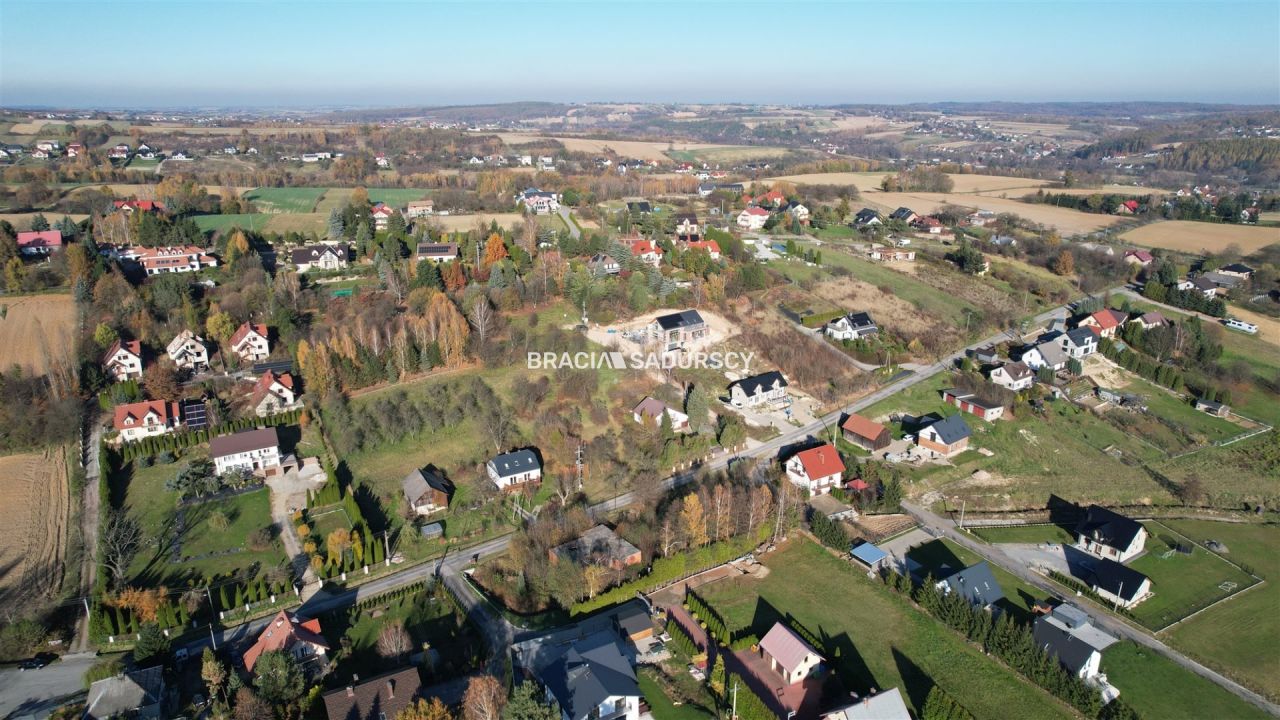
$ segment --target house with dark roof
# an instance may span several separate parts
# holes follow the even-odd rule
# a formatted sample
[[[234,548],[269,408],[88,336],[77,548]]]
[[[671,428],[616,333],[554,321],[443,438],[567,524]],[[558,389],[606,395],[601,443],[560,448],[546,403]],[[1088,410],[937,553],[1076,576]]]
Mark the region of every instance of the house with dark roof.
[[[210,454],[219,475],[234,470],[245,470],[258,474],[273,475],[279,471],[282,461],[277,433],[275,427],[269,427],[242,431],[211,438],[209,442]]]
[[[882,224],[881,216],[879,212],[870,208],[862,208],[855,216],[853,225],[858,228],[862,228]]]
[[[329,720],[390,720],[415,703],[422,686],[417,667],[409,667],[375,676],[364,681],[325,693],[321,696]]]
[[[1086,574],[1086,580],[1092,590],[1108,602],[1127,609],[1135,606],[1151,595],[1151,581],[1147,576],[1116,561],[1104,558],[1095,561],[1093,566]]]
[[[1017,392],[1031,387],[1035,381],[1035,375],[1033,370],[1023,362],[1008,362],[994,369],[990,372],[989,378],[993,384]]]
[[[1217,272],[1222,275],[1233,276],[1237,277],[1243,280],[1249,280],[1256,270],[1246,264],[1235,262],[1219,268]]]
[[[545,690],[549,700],[554,699],[559,706],[563,720],[639,720],[641,694],[633,668],[627,659],[616,635],[606,630],[594,633],[566,645],[563,651],[535,671],[535,677]]]
[[[1005,408],[1002,404],[985,401],[972,393],[962,391],[952,388],[948,388],[941,391],[943,401],[958,408],[963,412],[972,414],[988,422],[993,422],[1003,417]]]
[[[956,414],[936,421],[928,425],[917,432],[916,439],[917,446],[934,454],[935,457],[951,457],[967,449],[971,435],[971,431],[960,415]]]
[[[641,201],[631,201],[626,203],[626,206],[629,212],[634,215],[647,215],[653,212],[652,205],[647,201],[639,200]]]
[[[889,215],[890,219],[910,224],[918,217],[916,213],[907,207],[899,207]]]
[[[1143,552],[1147,530],[1138,522],[1111,510],[1097,505],[1089,505],[1076,530],[1078,548],[1099,558],[1109,558],[1119,562],[1125,562]]]
[[[784,466],[786,476],[794,485],[806,489],[809,493],[817,495],[829,493],[831,489],[840,485],[845,469],[844,462],[835,447],[828,442],[796,453],[788,459]]]
[[[1067,331],[1059,340],[1061,349],[1066,352],[1069,358],[1081,359],[1095,353],[1098,346],[1098,337],[1089,327],[1078,327]]]
[[[953,573],[937,582],[937,587],[945,593],[955,592],[973,605],[984,608],[989,608],[1004,598],[1005,596],[989,565],[983,561]]]
[[[682,412],[651,396],[646,396],[633,410],[633,418],[635,422],[643,425],[651,423],[655,427],[661,427],[663,413],[669,417],[672,430],[679,432],[689,429],[689,416]]]
[[[841,425],[842,435],[846,441],[870,451],[880,450],[888,446],[892,441],[892,436],[888,428],[865,417],[852,412]]]
[[[776,623],[759,642],[759,650],[762,657],[773,671],[779,674],[787,685],[801,682],[815,673],[821,666],[823,658],[814,648],[791,629],[781,623]]]
[[[789,385],[780,371],[770,371],[733,382],[729,385],[730,401],[733,406],[738,408],[751,407],[757,407],[766,404],[783,402],[787,397],[786,387]]]
[[[679,236],[691,236],[700,234],[700,224],[696,213],[692,212],[681,212],[675,214],[675,233]]]
[[[291,251],[290,258],[299,273],[305,273],[312,269],[329,271],[347,268],[351,258],[349,250],[345,245],[336,245],[320,244],[297,248]]]
[[[656,317],[649,325],[647,333],[650,341],[657,343],[659,351],[663,353],[685,350],[691,345],[708,337],[710,333],[709,327],[698,311],[691,309]]]
[[[157,720],[164,717],[163,708],[165,685],[162,667],[158,666],[124,673],[93,682],[89,688],[82,716],[83,720],[106,720],[125,717],[146,720]]]
[[[459,254],[458,244],[454,243],[417,243],[415,250],[415,261],[420,262],[424,260],[428,260],[434,262],[443,262],[453,260],[457,258]]]
[[[486,470],[489,477],[500,490],[514,490],[531,483],[540,483],[542,474],[541,465],[535,453],[527,448],[498,455],[486,463]]]
[[[597,276],[614,275],[621,273],[621,265],[612,257],[604,253],[597,253],[591,257],[586,266]]]
[[[824,333],[829,337],[836,340],[854,340],[878,333],[878,327],[868,312],[853,312],[829,322],[824,328]]]
[[[454,489],[452,484],[437,472],[431,470],[415,469],[402,479],[402,493],[409,508],[419,515],[429,515],[447,508]]]
[[[1118,640],[1094,626],[1085,612],[1075,606],[1064,604],[1056,607],[1048,614],[1040,616],[1034,624],[1033,635],[1036,645],[1053,657],[1067,670],[1079,678],[1087,680],[1099,675],[1102,652]]]
[[[596,565],[618,570],[643,562],[641,552],[636,546],[619,536],[614,530],[603,524],[599,524],[589,529],[577,538],[556,546],[549,551],[552,561],[565,560],[581,565]]]

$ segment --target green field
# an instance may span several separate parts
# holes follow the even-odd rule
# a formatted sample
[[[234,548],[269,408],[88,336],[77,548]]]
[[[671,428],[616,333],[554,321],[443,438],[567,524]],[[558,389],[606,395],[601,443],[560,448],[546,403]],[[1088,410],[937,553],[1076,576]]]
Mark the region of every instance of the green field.
[[[1202,720],[1207,719],[1240,720],[1269,717],[1266,713],[1210,681],[1183,669],[1161,655],[1126,641],[1113,645],[1104,652],[1101,668],[1111,683],[1121,690],[1121,699],[1138,713],[1140,717],[1164,720]]]
[[[198,215],[193,218],[197,226],[204,232],[217,231],[225,231],[235,228],[239,228],[250,231],[259,232],[263,231],[274,215],[266,213],[244,214]]]
[[[908,552],[907,557],[924,566],[926,572],[938,577],[978,563],[982,558],[949,540],[941,539],[919,545]],[[988,563],[1005,596],[997,605],[1011,614],[1019,622],[1030,624],[1034,619],[1032,609],[1037,600],[1044,599],[1047,593],[1022,581],[998,565]],[[943,567],[949,567],[950,571],[944,572]]]
[[[1255,580],[1215,555],[1195,545],[1190,555],[1176,552],[1167,558],[1163,557],[1165,551],[1178,543],[1186,544],[1186,540],[1159,523],[1149,522],[1144,524],[1150,535],[1146,544],[1146,553],[1128,563],[1129,567],[1145,574],[1151,579],[1153,595],[1131,610],[1138,620],[1152,629],[1159,629],[1199,608],[1254,584]],[[1231,590],[1221,590],[1218,585],[1225,582],[1233,582],[1238,586]]]
[[[395,208],[400,209],[404,208],[408,202],[425,199],[430,194],[428,190],[409,188],[368,188],[369,199],[373,202],[382,202]]]
[[[273,188],[259,187],[247,192],[243,195],[244,199],[253,202],[260,212],[273,213],[311,213],[319,200],[326,192],[325,188],[292,187],[282,188]]]
[[[650,706],[650,710],[655,720],[711,720],[714,716],[699,707],[688,704],[676,705],[663,691],[655,677],[655,671],[650,668],[644,668],[637,672],[637,679],[642,696]]]
[[[702,586],[698,592],[723,616],[730,627],[749,627],[762,636],[775,620],[789,617],[824,639],[826,656],[848,690],[865,693],[872,689],[900,688],[917,716],[930,689],[937,684],[977,718],[1007,718],[1014,707],[1018,718],[1074,717],[1064,705],[965,642],[959,635],[909,605],[904,599],[862,575],[812,542],[797,539],[762,559],[771,571],[765,579],[733,578]]]
[[[968,528],[973,534],[993,544],[1008,543],[1034,544],[1039,543],[1047,543],[1070,544],[1075,542],[1075,536],[1060,526],[1051,524]]]
[[[1280,645],[1280,624],[1276,619],[1276,608],[1280,606],[1280,555],[1275,551],[1280,545],[1280,525],[1243,524],[1195,520],[1169,520],[1168,526],[1199,542],[1213,539],[1226,545],[1228,558],[1253,570],[1265,579],[1264,583],[1169,630],[1163,635],[1173,646],[1275,700],[1280,698],[1280,674],[1277,670],[1277,649]]]

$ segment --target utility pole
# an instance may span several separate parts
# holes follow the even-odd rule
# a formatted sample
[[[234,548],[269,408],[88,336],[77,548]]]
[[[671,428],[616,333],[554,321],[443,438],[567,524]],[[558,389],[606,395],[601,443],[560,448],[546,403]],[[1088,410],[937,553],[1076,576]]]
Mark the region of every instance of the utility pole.
[[[384,540],[384,562],[386,567],[390,567],[391,557],[389,546],[389,539],[388,534],[385,530],[383,534]]]
[[[577,447],[575,463],[577,478],[577,488],[579,491],[583,490],[584,484],[584,450],[581,441]]]
[[[736,705],[739,683],[735,678],[733,689],[733,695],[731,715],[731,720],[736,720]]]
[[[218,649],[217,644],[216,636],[213,627],[212,621],[209,625],[209,629],[211,641],[212,648],[215,652]]]
[[[959,525],[959,529],[964,530],[964,525],[965,509],[967,504],[967,500],[962,499],[962,508]]]

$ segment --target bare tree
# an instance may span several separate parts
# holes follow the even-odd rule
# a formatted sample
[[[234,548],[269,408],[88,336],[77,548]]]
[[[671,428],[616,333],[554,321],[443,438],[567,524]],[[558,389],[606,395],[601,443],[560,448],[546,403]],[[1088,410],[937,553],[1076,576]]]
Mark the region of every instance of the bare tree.
[[[412,641],[402,622],[393,622],[386,625],[382,628],[377,641],[377,648],[380,655],[387,658],[400,658],[408,654],[412,647]]]
[[[103,532],[101,553],[103,564],[110,574],[112,586],[117,589],[123,587],[128,577],[128,570],[142,542],[143,536],[141,527],[133,518],[121,512],[116,512],[109,520]]]
[[[498,679],[490,675],[481,675],[471,679],[467,687],[463,701],[463,716],[465,720],[499,720],[507,701],[506,689]]]
[[[478,296],[468,314],[468,321],[475,330],[482,345],[487,342],[488,334],[492,329],[494,321],[494,309],[485,296]]]

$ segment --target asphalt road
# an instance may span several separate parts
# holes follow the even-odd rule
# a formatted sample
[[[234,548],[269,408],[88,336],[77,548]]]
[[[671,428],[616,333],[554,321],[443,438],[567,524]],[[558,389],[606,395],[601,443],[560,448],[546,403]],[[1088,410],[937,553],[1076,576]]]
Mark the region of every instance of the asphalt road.
[[[85,673],[96,659],[90,656],[76,656],[71,659],[59,661],[38,670],[19,671],[15,668],[0,669],[0,718],[43,718],[60,705],[79,699],[83,694],[82,680]]]

